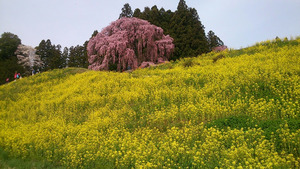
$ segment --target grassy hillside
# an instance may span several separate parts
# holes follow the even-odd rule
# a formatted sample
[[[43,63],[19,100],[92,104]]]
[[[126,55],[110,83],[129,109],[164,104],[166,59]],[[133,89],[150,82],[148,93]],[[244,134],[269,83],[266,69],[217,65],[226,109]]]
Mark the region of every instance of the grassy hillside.
[[[300,152],[300,39],[289,41],[285,40],[262,42],[252,47],[239,50],[233,50],[220,53],[212,53],[194,58],[189,58],[146,69],[140,69],[130,73],[101,72],[72,68],[47,72],[39,74],[0,86],[0,168],[21,167],[15,163],[25,163],[31,168],[56,168],[202,168],[258,168],[262,167],[271,168],[299,168]],[[225,57],[214,62],[212,61],[220,55]],[[20,159],[12,163],[10,159]],[[44,163],[37,166],[36,161]]]

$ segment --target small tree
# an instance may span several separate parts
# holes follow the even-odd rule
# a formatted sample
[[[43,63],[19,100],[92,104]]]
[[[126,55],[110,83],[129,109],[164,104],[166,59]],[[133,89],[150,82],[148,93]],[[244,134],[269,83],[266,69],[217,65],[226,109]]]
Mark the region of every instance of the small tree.
[[[223,41],[216,35],[215,34],[212,30],[210,30],[207,35],[209,46],[209,50],[212,51],[215,47],[222,46],[224,45]]]
[[[119,17],[119,19],[123,17],[132,17],[133,13],[129,4],[128,3],[124,4],[124,7],[122,8],[122,12]]]
[[[15,56],[15,54],[14,54],[18,47],[21,43],[21,41],[18,36],[14,34],[9,32],[6,32],[2,34],[0,40],[0,60],[10,59],[10,58]]]
[[[20,74],[24,73],[24,70],[22,66],[18,64],[18,60],[15,54],[15,52],[20,44],[21,44],[21,39],[16,35],[9,32],[6,32],[2,34],[0,38],[0,85],[4,83],[5,83],[6,78],[9,78],[11,80],[13,79],[15,71],[22,73]]]
[[[172,54],[174,50],[173,38],[168,35],[166,37],[163,33],[163,29],[154,25],[152,25],[147,21],[141,19],[135,18],[126,18],[124,17],[112,23],[95,36],[96,37],[91,38],[87,46],[88,55],[90,64],[89,69],[96,70],[106,70],[113,69],[115,66],[118,71],[125,70],[129,67],[135,69],[144,61],[149,61],[157,63],[159,59],[167,60]]]
[[[43,64],[43,63],[38,55],[36,55],[36,50],[30,46],[26,46],[21,44],[22,45],[19,45],[15,53],[17,56],[18,60],[18,64],[19,64],[23,67],[25,71],[25,75],[30,75],[32,70],[35,68],[40,68]]]

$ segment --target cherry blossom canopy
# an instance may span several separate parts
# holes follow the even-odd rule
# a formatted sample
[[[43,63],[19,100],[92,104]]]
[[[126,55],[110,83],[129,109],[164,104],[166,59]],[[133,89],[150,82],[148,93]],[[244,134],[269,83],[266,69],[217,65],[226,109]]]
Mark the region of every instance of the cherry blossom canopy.
[[[130,67],[132,69],[136,69],[142,62],[146,61],[150,61],[156,63],[160,60],[167,60],[172,54],[174,50],[173,38],[168,35],[163,35],[163,29],[151,24],[147,21],[141,19],[135,18],[127,18],[125,17],[113,22],[94,37],[90,39],[87,48],[89,59],[88,59],[90,64],[89,69],[96,70],[109,70],[111,65],[115,65],[118,71],[123,71]]]

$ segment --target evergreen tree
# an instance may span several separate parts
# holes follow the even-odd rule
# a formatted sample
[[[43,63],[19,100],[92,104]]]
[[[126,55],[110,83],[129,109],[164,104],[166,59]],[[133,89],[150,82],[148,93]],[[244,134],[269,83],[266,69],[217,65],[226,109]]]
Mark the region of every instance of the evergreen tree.
[[[59,45],[52,45],[52,44],[49,38],[47,41],[43,40],[40,43],[38,47],[36,47],[36,52],[39,56],[40,54],[41,60],[42,60],[44,64],[42,68],[41,69],[42,71],[46,71],[52,69],[61,68],[65,67],[62,65],[65,65],[65,60],[62,59],[61,46]]]
[[[119,19],[123,17],[132,17],[133,13],[129,4],[130,3],[128,3],[124,4],[124,7],[122,8],[122,12],[119,17]]]
[[[177,9],[174,13],[170,10],[166,11],[162,7],[159,11],[155,5],[150,9],[149,7],[145,7],[144,11],[142,12],[138,9],[136,9],[133,16],[146,20],[155,25],[163,28],[165,34],[169,34],[173,39],[174,37],[175,51],[173,57],[171,57],[172,61],[178,59],[182,57],[186,57],[197,56],[201,54],[209,51],[208,42],[207,38],[205,34],[204,27],[201,22],[199,18],[198,14],[195,8],[188,8],[184,0],[180,0]]]
[[[134,10],[133,17],[141,18],[141,15],[142,13],[139,8],[138,8]]]
[[[170,22],[174,14],[171,10],[164,11],[166,10],[163,8],[161,8],[159,12],[160,12],[160,23],[156,26],[159,26],[163,28],[165,33],[166,34],[170,34],[172,37],[171,33],[172,35],[172,28],[170,26]]]
[[[186,10],[188,9],[188,5],[187,7],[185,0],[180,0],[177,7],[177,11]]]
[[[192,42],[191,40],[191,48],[194,52],[192,56],[197,56],[203,53],[207,53],[209,50],[208,46],[208,42],[207,38],[205,34],[205,28],[202,24],[200,20],[199,16],[196,9],[194,8],[189,8],[190,13],[192,20],[192,25],[193,25],[190,31],[191,31],[189,35],[192,38],[194,38]]]
[[[21,44],[21,41],[18,36],[9,32],[6,32],[2,34],[0,40],[0,84],[4,84],[6,82],[6,78],[9,78],[11,82],[14,78],[14,75],[15,71],[22,74],[24,73],[24,68],[20,65],[18,63],[18,59],[15,53],[15,52],[20,44]]]
[[[9,78],[9,81],[13,81],[14,79],[14,73],[16,72],[21,73],[22,76],[25,71],[24,68],[20,65],[18,64],[18,60],[16,56],[12,56],[14,57],[0,61],[0,84],[4,84],[6,82],[6,78]]]
[[[85,41],[86,42],[82,45],[84,46],[75,46],[77,47],[72,46],[69,51],[69,54],[67,60],[67,66],[73,67],[77,67],[88,68],[89,64],[88,59],[87,49],[87,45],[88,45],[90,39],[95,37],[99,32],[96,30],[94,30],[94,31],[89,39],[89,40]]]
[[[63,51],[61,57],[62,62],[63,60],[62,65],[63,68],[67,67],[68,64],[69,50],[66,46]]]
[[[52,45],[50,52],[51,50],[51,54],[49,58],[49,68],[52,69],[63,68],[62,65],[63,65],[63,61],[61,57],[61,45]]]
[[[51,54],[50,55],[50,50],[52,45],[50,40],[48,38],[47,42],[44,40],[43,40],[38,44],[40,45],[36,47],[36,54],[39,55],[43,63],[43,66],[41,67],[41,71],[47,71],[49,68],[49,61],[48,57],[49,58]]]
[[[99,31],[95,30],[92,35],[91,38],[97,35],[99,33],[97,32]]]
[[[87,68],[88,66],[87,52],[86,48],[87,44],[87,40],[84,45],[85,46],[78,45],[74,47],[75,46],[71,46],[69,50],[68,65],[68,67],[78,67]]]
[[[14,56],[16,55],[14,54],[18,47],[21,43],[21,41],[18,36],[9,32],[6,32],[2,34],[0,40],[0,60],[3,60],[8,59]]]
[[[217,36],[215,34],[212,30],[210,30],[207,35],[207,37],[209,45],[209,51],[212,51],[214,47],[223,46],[224,44],[222,40]]]
[[[83,65],[82,63],[83,67],[84,68],[88,68],[89,65],[88,58],[87,46],[89,42],[90,41],[85,41],[85,43],[83,45],[83,63],[82,61]]]
[[[149,21],[150,20],[150,16],[151,10],[149,7],[145,7],[143,12],[141,14],[140,19],[146,20]]]
[[[75,56],[76,58],[76,52],[74,46],[72,46],[69,48],[68,63],[68,67],[76,67],[75,64],[76,66],[76,61]]]
[[[88,68],[88,63],[87,50],[86,50],[87,44],[85,44],[83,46],[79,45],[76,46],[77,58],[78,58],[77,67]],[[84,46],[85,45],[86,45],[86,47]]]
[[[134,17],[135,17],[149,21],[150,23],[160,27],[163,29],[165,34],[170,34],[170,21],[173,15],[173,13],[171,10],[165,11],[162,7],[159,11],[156,5],[155,5],[150,9],[149,7],[145,7],[143,12],[141,12],[139,8],[135,9],[133,16]]]
[[[148,21],[152,24],[156,25],[160,25],[161,21],[162,18],[158,9],[156,5],[152,7],[150,13],[149,12],[149,17]]]
[[[170,35],[174,38],[175,48],[175,53],[173,58],[171,59],[176,59],[180,58],[185,57],[197,56],[203,53],[205,53],[209,51],[208,46],[208,42],[205,34],[204,27],[201,23],[198,15],[196,9],[192,8],[188,8],[184,0],[180,0],[177,9],[172,17],[170,25],[172,30],[171,31]]]

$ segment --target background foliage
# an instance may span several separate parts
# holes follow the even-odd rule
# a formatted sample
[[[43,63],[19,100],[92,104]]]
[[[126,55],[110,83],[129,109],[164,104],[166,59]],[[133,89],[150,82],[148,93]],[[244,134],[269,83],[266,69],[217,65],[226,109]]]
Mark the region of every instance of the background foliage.
[[[175,52],[171,60],[174,60],[186,57],[194,57],[202,54],[211,51],[213,47],[223,45],[223,43],[217,35],[211,30],[207,37],[205,34],[205,28],[201,21],[196,9],[188,7],[184,0],[180,0],[178,4],[176,12],[169,10],[166,11],[164,8],[158,9],[156,5],[151,8],[145,7],[143,12],[138,8],[134,10],[133,17],[137,17],[146,20],[155,25],[160,27],[164,30],[165,34],[169,34],[174,40],[175,48]],[[215,36],[210,36],[212,34]]]
[[[149,21],[150,23],[162,28],[165,34],[170,36],[174,39],[175,47],[175,52],[169,59],[174,60],[186,57],[194,57],[207,52],[211,51],[214,47],[223,45],[224,44],[218,36],[211,30],[208,33],[205,37],[205,28],[202,24],[195,8],[191,8],[187,6],[184,0],[180,0],[176,11],[166,10],[164,8],[158,9],[156,5],[151,8],[145,7],[143,12],[137,8],[133,13],[130,6],[127,2],[122,9],[119,18],[126,17],[135,17]],[[35,47],[37,56],[41,59],[43,63],[42,66],[34,66],[35,71],[46,71],[59,68],[74,67],[88,68],[87,43],[88,45],[89,40],[85,41],[82,45],[78,45],[64,48],[60,45],[52,44],[51,39],[41,40],[40,44]],[[6,31],[2,36],[0,40],[0,84],[4,84],[8,78],[13,81],[15,72],[21,73],[22,76],[28,76],[32,70],[32,68],[24,67],[24,64],[18,64],[18,59],[15,54],[17,47],[22,43],[18,36]],[[96,36],[99,31],[95,30],[92,35],[91,38]],[[110,66],[110,70],[116,70],[117,66],[114,65]]]
[[[15,79],[14,78],[15,71],[20,72],[24,72],[24,68],[20,65],[18,64],[18,60],[16,55],[14,54],[21,42],[20,38],[16,35],[9,32],[6,32],[2,34],[0,40],[0,85],[5,83],[6,82],[6,78],[8,78],[11,80]]]

